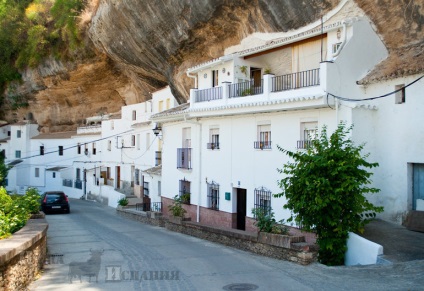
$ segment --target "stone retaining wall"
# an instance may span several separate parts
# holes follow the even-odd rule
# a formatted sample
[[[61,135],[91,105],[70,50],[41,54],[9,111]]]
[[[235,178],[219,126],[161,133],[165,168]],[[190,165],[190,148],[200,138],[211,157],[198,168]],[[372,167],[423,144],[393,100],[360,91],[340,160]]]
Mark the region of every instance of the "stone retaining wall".
[[[47,237],[46,239],[48,224],[43,217],[42,219],[31,219],[27,222],[26,226],[17,232],[11,237],[0,241],[0,291],[26,290],[28,285],[33,281],[43,266],[46,258]]]
[[[164,227],[172,231],[178,232],[214,242],[233,247],[243,250],[270,257],[295,262],[303,265],[307,265],[317,260],[317,249],[316,245],[312,245],[307,243],[304,236],[285,236],[281,235],[278,239],[272,235],[253,232],[247,232],[234,229],[230,229],[213,227],[189,221],[176,222],[168,219],[157,213],[144,212],[126,209],[116,209],[119,215],[139,221],[148,224]]]

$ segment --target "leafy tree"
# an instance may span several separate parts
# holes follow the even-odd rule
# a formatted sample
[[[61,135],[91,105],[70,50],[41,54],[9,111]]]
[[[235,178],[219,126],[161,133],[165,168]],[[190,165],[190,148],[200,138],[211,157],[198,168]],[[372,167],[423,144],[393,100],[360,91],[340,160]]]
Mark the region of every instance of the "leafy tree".
[[[9,169],[8,166],[5,165],[4,160],[4,152],[0,152],[0,187],[5,186],[5,180],[8,174]]]
[[[322,130],[319,137],[317,134],[306,151],[293,152],[277,147],[281,151],[290,157],[293,161],[286,164],[278,171],[286,176],[278,182],[283,191],[274,197],[287,197],[287,204],[283,207],[292,211],[292,215],[288,221],[295,221],[307,230],[314,230],[317,234],[317,242],[320,247],[318,257],[319,261],[327,265],[342,265],[344,261],[344,255],[347,249],[346,243],[349,231],[354,232],[362,232],[365,224],[375,217],[377,212],[383,212],[383,207],[376,207],[366,199],[365,194],[379,192],[379,189],[367,186],[371,183],[370,177],[372,173],[367,170],[376,167],[378,163],[370,163],[366,161],[367,155],[360,155],[364,145],[356,146],[349,137],[352,127],[346,128],[345,124],[341,123],[333,134],[328,139],[326,126]]]

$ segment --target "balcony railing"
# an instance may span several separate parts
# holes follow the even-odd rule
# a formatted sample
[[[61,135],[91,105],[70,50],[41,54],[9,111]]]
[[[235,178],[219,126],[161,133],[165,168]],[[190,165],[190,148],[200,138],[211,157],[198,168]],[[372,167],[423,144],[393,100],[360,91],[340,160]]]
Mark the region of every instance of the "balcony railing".
[[[209,89],[197,90],[195,93],[195,102],[202,102],[214,100],[222,99],[222,87],[214,87]]]
[[[311,146],[312,142],[311,140],[298,140],[297,143],[297,149],[306,149]]]
[[[279,76],[272,78],[272,87],[271,91],[276,92],[288,90],[301,88],[320,85],[319,68],[317,69],[310,70]]]
[[[82,180],[75,180],[74,184],[74,188],[81,189],[82,189]]]
[[[186,169],[191,169],[191,148],[178,148],[177,151],[177,168]]]
[[[207,149],[211,149],[212,150],[221,148],[219,146],[219,143],[207,143]]]
[[[261,80],[259,84],[253,80],[251,81],[237,83],[230,85],[229,84],[230,89],[229,96],[231,98],[248,96],[253,95],[263,94],[263,80]]]
[[[155,166],[161,165],[162,163],[162,152],[160,151],[156,151],[155,154]]]
[[[262,149],[260,150],[267,149],[272,149],[271,145],[271,141],[255,141],[254,144],[254,148],[257,149]]]
[[[162,212],[162,203],[160,202],[152,202],[150,203],[136,203],[136,210],[141,211],[147,211],[158,212]]]

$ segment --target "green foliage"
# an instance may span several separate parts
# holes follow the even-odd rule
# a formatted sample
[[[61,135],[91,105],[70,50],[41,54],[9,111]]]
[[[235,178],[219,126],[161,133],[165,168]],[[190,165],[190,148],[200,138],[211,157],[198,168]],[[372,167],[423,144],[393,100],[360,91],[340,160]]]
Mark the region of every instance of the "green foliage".
[[[0,187],[5,186],[5,181],[7,177],[9,169],[9,168],[4,162],[4,156],[3,152],[0,152]]]
[[[9,196],[4,188],[0,186],[0,239],[5,238],[22,228],[30,217],[32,213],[38,213],[40,206],[40,196],[37,189],[31,188],[27,190],[26,194],[22,196],[20,195]]]
[[[63,58],[67,58],[71,57],[73,51],[81,46],[81,38],[79,29],[77,23],[77,18],[85,6],[86,1],[82,0],[0,0],[0,94],[2,94],[5,88],[5,84],[11,81],[20,79],[19,69],[37,66],[46,57],[52,54],[57,57]]]
[[[185,193],[181,195],[181,202],[186,204],[190,204],[190,193]]]
[[[125,197],[122,198],[118,200],[118,205],[123,206],[127,206],[129,202],[127,198]]]
[[[171,212],[173,216],[178,217],[184,217],[186,211],[183,207],[182,204],[183,202],[181,198],[177,195],[176,195],[172,204],[168,206],[168,207]]]
[[[281,151],[295,161],[287,163],[279,172],[287,176],[279,181],[279,185],[283,192],[275,195],[275,197],[286,196],[287,204],[283,207],[291,210],[293,214],[289,221],[295,221],[307,230],[315,230],[318,236],[317,241],[320,248],[319,253],[319,261],[327,265],[343,265],[348,232],[362,232],[365,224],[375,217],[376,213],[384,211],[382,207],[376,207],[366,199],[365,194],[370,193],[378,193],[379,189],[373,188],[368,186],[371,182],[370,178],[372,174],[368,169],[378,167],[378,163],[370,163],[365,160],[369,155],[361,156],[363,145],[356,146],[349,137],[352,127],[346,128],[345,124],[341,123],[333,134],[328,139],[326,127],[322,129],[320,136],[316,136],[306,151],[291,152],[278,147]]]
[[[284,220],[281,220],[278,224],[274,217],[274,214],[270,208],[267,212],[265,209],[261,208],[253,208],[252,213],[256,219],[254,223],[254,225],[258,227],[260,231],[269,233],[282,234],[288,234],[288,229],[284,224],[283,226]]]

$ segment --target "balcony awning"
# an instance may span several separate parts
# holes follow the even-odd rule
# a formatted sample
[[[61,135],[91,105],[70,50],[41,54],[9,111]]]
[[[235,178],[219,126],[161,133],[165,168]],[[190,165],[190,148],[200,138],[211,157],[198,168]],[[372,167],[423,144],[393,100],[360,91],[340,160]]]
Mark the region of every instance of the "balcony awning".
[[[145,170],[142,170],[143,173],[148,173],[146,174],[161,176],[162,168],[162,166],[160,165],[158,166],[154,166],[156,167],[149,168]]]
[[[13,161],[8,163],[7,165],[10,166],[14,166],[24,161],[20,159],[17,159]]]

